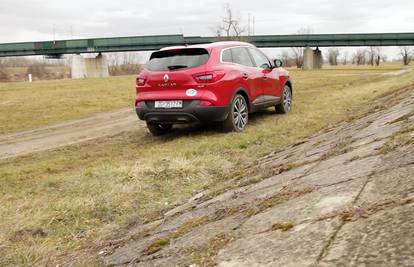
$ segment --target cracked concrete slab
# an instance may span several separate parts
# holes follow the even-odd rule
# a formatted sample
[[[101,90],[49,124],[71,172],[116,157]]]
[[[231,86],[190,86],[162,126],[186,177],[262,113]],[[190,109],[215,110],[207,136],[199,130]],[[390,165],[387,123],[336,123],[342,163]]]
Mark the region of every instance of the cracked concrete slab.
[[[186,247],[190,247],[199,246],[208,240],[219,234],[228,232],[238,228],[240,224],[244,221],[245,217],[246,216],[237,215],[231,216],[225,218],[221,220],[215,221],[211,223],[203,225],[184,235],[177,240],[173,245],[179,249]],[[201,236],[200,233],[204,233]]]
[[[374,171],[376,166],[381,162],[380,156],[374,154],[373,156],[349,162],[346,162],[341,156],[337,156],[322,162],[314,169],[313,169],[311,173],[305,177],[303,177],[299,180],[295,181],[296,184],[300,184],[314,186],[323,186],[346,181],[350,179],[356,179],[360,178],[365,177],[370,174]],[[337,157],[338,161],[335,160]]]
[[[414,240],[414,233],[413,229],[414,221],[414,204],[401,206],[376,213],[368,218],[350,222],[344,225],[338,233],[327,254],[320,263],[320,266],[413,266],[414,262],[413,244]]]
[[[323,188],[293,199],[286,201],[252,217],[241,226],[238,231],[241,236],[254,235],[261,232],[268,231],[275,223],[290,223],[295,224],[308,221],[316,221],[324,217],[338,215],[343,209],[352,204],[363,182],[362,180],[353,181]]]
[[[139,258],[138,255],[142,254],[153,242],[162,238],[166,237],[166,233],[157,233],[140,239],[132,242],[128,243],[128,246],[123,246],[118,249],[113,253],[105,257],[103,263],[107,266],[112,266],[126,264],[131,262]]]
[[[358,202],[358,204],[363,205],[369,205],[366,203],[384,203],[395,200],[409,199],[414,198],[414,165],[410,165],[412,166],[403,167],[395,169],[391,169],[383,172],[378,173],[371,178],[367,185]]]
[[[337,220],[321,221],[311,223],[307,223],[296,226],[288,231],[283,231],[279,230],[266,232],[235,240],[220,251],[217,257],[218,266],[225,267],[276,266],[290,266],[294,267],[301,266],[312,266],[318,257],[323,245],[328,241],[330,236],[334,233],[336,227],[339,223],[338,219]]]

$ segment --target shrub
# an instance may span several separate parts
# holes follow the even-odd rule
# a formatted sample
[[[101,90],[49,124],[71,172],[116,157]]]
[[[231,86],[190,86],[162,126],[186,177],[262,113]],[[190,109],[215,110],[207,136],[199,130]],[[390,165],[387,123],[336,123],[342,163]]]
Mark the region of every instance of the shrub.
[[[33,64],[28,67],[27,74],[32,74],[32,77],[39,79],[41,79],[45,77],[47,73],[46,74],[46,69],[44,65],[40,64]]]
[[[5,70],[4,70],[0,68],[0,82],[3,81],[8,81],[9,79],[8,75]]]
[[[109,73],[111,76],[126,75],[130,75],[137,74],[141,71],[142,67],[141,65],[137,64],[124,64],[120,65],[115,65],[109,66]]]

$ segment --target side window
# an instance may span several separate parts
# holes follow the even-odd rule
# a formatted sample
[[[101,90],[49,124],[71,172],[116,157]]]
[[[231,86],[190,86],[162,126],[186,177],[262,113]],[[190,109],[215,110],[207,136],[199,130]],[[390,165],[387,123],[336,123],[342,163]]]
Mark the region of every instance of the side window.
[[[254,67],[254,65],[252,61],[246,48],[242,47],[238,47],[236,48],[232,48],[231,51],[232,51],[233,63],[235,63],[247,66]]]
[[[225,62],[231,62],[229,63],[233,62],[232,54],[231,49],[225,49],[223,52],[222,57],[222,61]]]
[[[271,68],[271,65],[269,61],[265,55],[256,49],[253,48],[249,48],[249,50],[255,62],[257,67],[265,69]]]

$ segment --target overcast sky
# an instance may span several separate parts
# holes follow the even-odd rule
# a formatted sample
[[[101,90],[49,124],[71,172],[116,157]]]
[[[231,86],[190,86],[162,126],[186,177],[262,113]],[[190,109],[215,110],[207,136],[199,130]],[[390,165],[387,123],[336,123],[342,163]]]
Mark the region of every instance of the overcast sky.
[[[316,33],[400,32],[414,32],[414,0],[350,0],[346,1],[334,0],[322,0],[304,1],[292,0],[288,1],[254,0],[186,0],[167,1],[155,0],[146,1],[134,0],[27,0],[0,0],[0,43],[43,40],[74,38],[140,35],[172,34],[183,33],[187,35],[213,35],[215,26],[220,22],[225,4],[229,3],[234,10],[238,13],[242,21],[247,24],[248,13],[255,17],[255,34],[287,34],[294,33],[300,28],[309,27]]]

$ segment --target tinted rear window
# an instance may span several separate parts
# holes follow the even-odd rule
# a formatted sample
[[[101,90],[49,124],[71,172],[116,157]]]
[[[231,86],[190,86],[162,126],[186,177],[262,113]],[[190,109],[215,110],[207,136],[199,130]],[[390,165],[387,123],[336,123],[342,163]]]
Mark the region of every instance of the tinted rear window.
[[[254,65],[246,48],[244,47],[239,47],[235,48],[228,49],[231,50],[232,62],[235,63],[247,66],[249,66],[253,67]]]
[[[223,52],[222,57],[222,61],[225,62],[233,62],[232,54],[231,49],[225,49]]]
[[[155,52],[151,55],[150,60],[147,66],[148,69],[154,71],[163,71],[193,67],[199,66],[205,64],[209,57],[208,51],[204,49],[200,48],[190,48],[186,49],[172,50],[167,50],[159,51]]]

